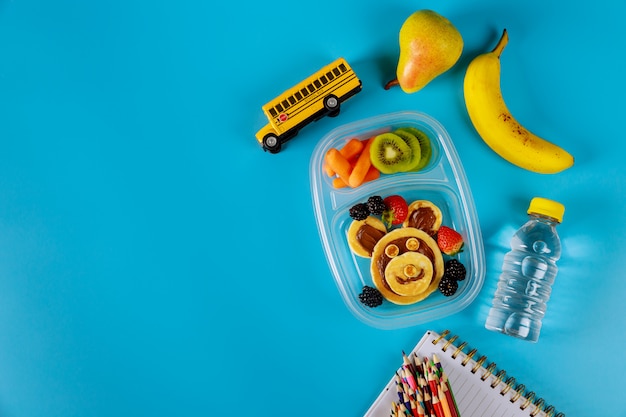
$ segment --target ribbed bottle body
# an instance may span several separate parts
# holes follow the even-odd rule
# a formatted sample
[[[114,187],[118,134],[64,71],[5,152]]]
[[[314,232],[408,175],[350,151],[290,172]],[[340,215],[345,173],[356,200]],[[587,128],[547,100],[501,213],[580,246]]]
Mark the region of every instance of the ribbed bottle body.
[[[557,222],[553,219],[531,214],[528,221],[516,232],[511,241],[511,251],[505,255],[498,284],[485,326],[489,329],[534,342],[538,340],[543,318],[545,314],[552,287],[558,271],[557,262],[561,255],[561,244],[556,228]]]

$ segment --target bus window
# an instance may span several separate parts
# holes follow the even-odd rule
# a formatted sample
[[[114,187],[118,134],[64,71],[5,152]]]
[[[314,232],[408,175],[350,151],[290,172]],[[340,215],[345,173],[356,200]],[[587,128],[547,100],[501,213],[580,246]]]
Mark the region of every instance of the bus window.
[[[322,76],[320,79],[322,83],[323,85],[324,83],[324,85],[328,83],[328,80],[326,76]]]
[[[279,103],[276,107],[276,108],[278,112],[282,112],[283,110],[283,108]]]
[[[337,76],[341,75],[340,74],[340,72],[338,68],[334,68],[333,71],[333,73]]]
[[[289,104],[287,100],[286,99],[281,102],[283,106],[285,109],[289,108]]]
[[[277,112],[274,108],[271,108],[269,112],[272,117],[277,117],[278,113]]]
[[[342,73],[345,72],[346,72],[346,68],[344,64],[340,64],[339,66],[339,70],[340,69]]]
[[[333,76],[332,71],[331,73],[330,71],[326,73],[326,75],[329,80],[333,80],[334,78],[334,74]]]
[[[295,97],[298,101],[299,101],[303,98],[301,92],[296,92]]]
[[[308,96],[309,92],[306,88],[302,88],[304,89],[301,89],[301,91],[304,97]]]
[[[315,87],[311,84],[310,83],[307,87],[310,92],[313,93],[315,91]]]
[[[314,84],[316,88],[320,88],[321,86],[321,84],[319,80],[315,80],[314,83]]]
[[[290,96],[289,99],[290,104],[292,105],[296,103],[296,99],[292,96]]]

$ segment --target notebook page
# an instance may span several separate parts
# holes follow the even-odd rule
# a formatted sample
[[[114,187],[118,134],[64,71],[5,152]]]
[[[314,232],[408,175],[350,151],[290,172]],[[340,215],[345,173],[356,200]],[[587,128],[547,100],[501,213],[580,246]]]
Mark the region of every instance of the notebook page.
[[[478,367],[477,362],[482,354],[467,360],[465,366],[462,364],[467,357],[466,353],[448,340],[443,338],[435,345],[431,342],[439,338],[439,333],[428,331],[412,351],[410,357],[416,352],[419,356],[432,358],[433,354],[437,355],[448,377],[459,410],[462,417],[528,417],[536,406],[527,404],[527,399],[517,393],[511,387],[503,396],[501,392],[506,386],[500,378],[485,369],[489,364],[487,359]],[[397,392],[394,378],[392,374],[392,378],[366,413],[364,417],[389,417],[392,403],[397,400]],[[398,367],[403,363],[399,353]],[[539,412],[536,416],[545,416],[544,412]],[[528,405],[524,410],[519,407],[524,404]],[[471,372],[476,367],[476,373]],[[446,351],[441,350],[446,346]],[[515,402],[510,401],[517,398]]]

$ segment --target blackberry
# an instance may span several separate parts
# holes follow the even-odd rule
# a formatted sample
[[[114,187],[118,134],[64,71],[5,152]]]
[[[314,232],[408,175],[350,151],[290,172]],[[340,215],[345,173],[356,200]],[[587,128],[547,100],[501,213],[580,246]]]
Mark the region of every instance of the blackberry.
[[[464,265],[456,259],[450,259],[445,264],[444,273],[451,278],[458,281],[463,281],[466,277],[466,269]]]
[[[369,307],[373,308],[381,305],[383,301],[383,297],[379,290],[375,288],[367,285],[363,287],[362,291],[359,295],[359,299],[361,303]]]
[[[366,203],[358,203],[349,209],[349,213],[351,218],[355,220],[363,220],[367,218],[369,216],[370,212]]]
[[[381,196],[372,196],[368,198],[367,205],[369,210],[371,214],[378,215],[382,215],[386,208],[386,206]]]
[[[451,296],[455,294],[458,288],[458,283],[456,280],[444,275],[440,282],[438,287],[440,291],[443,295],[447,297]]]

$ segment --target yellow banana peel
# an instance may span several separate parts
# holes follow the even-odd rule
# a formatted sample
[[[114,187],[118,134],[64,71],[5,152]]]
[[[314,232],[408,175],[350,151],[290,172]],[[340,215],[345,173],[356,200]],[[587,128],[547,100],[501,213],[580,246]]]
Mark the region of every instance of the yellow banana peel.
[[[570,167],[575,163],[573,156],[560,147],[532,133],[516,120],[507,107],[502,95],[500,81],[501,73],[500,56],[508,42],[508,33],[505,29],[496,47],[490,52],[479,55],[470,62],[464,80],[464,97],[469,116],[477,132],[488,146],[504,159],[520,167],[533,172],[548,174],[558,173]]]

